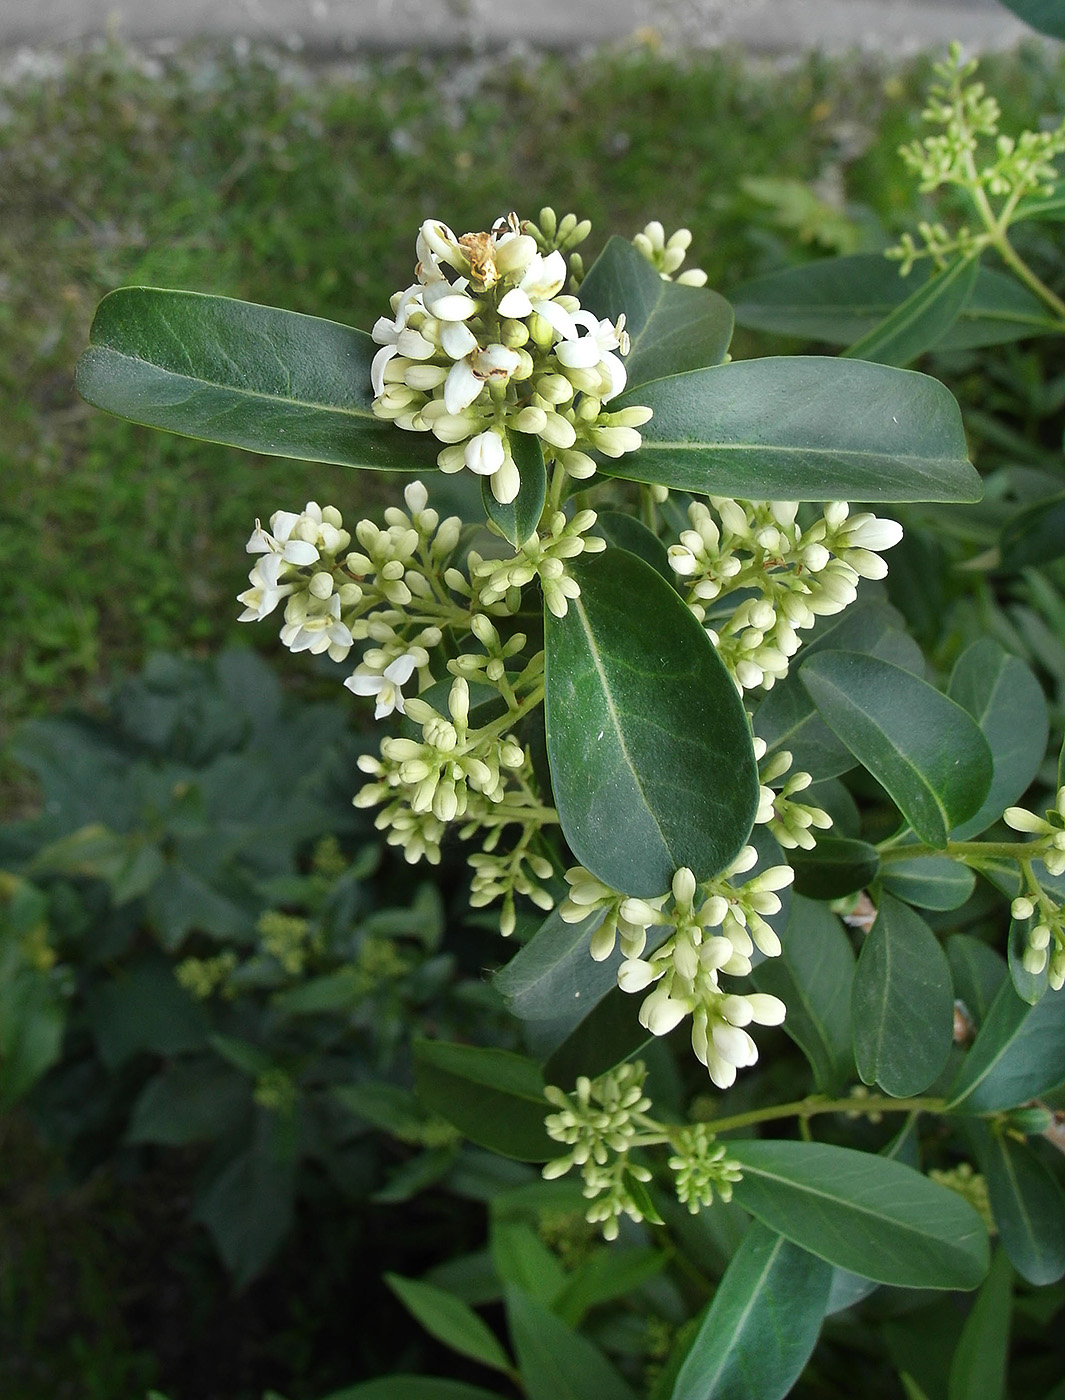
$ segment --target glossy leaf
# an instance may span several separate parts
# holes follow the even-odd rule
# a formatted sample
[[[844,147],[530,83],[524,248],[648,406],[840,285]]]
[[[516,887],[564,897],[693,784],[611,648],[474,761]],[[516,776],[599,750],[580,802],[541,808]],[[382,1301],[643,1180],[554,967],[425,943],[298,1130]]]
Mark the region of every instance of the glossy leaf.
[[[1061,992],[1049,994],[1032,1007],[1017,995],[1011,980],[1002,983],[951,1091],[954,1107],[964,1105],[966,1112],[983,1113],[1015,1107],[1065,1082],[1065,998]]]
[[[945,847],[949,832],[976,812],[988,792],[992,775],[991,755],[982,732],[964,709],[909,672],[880,659],[851,652],[823,651],[807,659],[799,673],[825,721],[890,794],[917,835],[930,846]]]
[[[377,347],[366,333],[323,319],[227,298],[151,288],[122,288],[100,302],[76,376],[76,388],[89,403],[131,421],[193,437],[262,453],[359,467],[407,471],[434,469],[438,443],[427,434],[405,432],[373,416],[370,364]]]
[[[750,833],[757,802],[757,775],[746,714],[736,689],[700,624],[666,582],[651,567],[624,550],[609,549],[599,555],[579,557],[568,566],[582,589],[563,619],[546,614],[546,731],[553,790],[562,830],[577,860],[607,884],[632,895],[653,896],[668,891],[675,869],[688,865],[700,881],[712,877],[733,859]]]
[[[599,511],[593,532],[607,539],[608,544],[627,550],[652,566],[672,586],[675,577],[669,565],[667,547],[650,529],[634,516],[614,511]]]
[[[642,997],[625,992],[615,986],[551,1053],[544,1066],[545,1081],[564,1086],[572,1085],[581,1074],[591,1077],[606,1073],[633,1056],[653,1038],[639,1020]]]
[[[1053,38],[1065,40],[1065,15],[1062,11],[1060,0],[1002,0],[1005,5],[1029,25],[1041,32]]]
[[[987,1183],[989,1202],[1002,1245],[1016,1270],[1032,1285],[1043,1286],[1056,1282],[1065,1275],[1065,1193],[1047,1166],[1028,1145],[1016,1141],[1006,1133],[992,1131],[981,1121],[972,1119],[967,1129],[973,1140],[981,1172]]]
[[[534,1062],[506,1051],[418,1039],[414,1044],[415,1080],[417,1093],[423,1104],[453,1124],[473,1142],[501,1155],[527,1161],[543,1161],[559,1152],[558,1145],[547,1137],[543,1120],[551,1110],[543,1095],[544,1080]]]
[[[774,1140],[731,1140],[727,1154],[740,1162],[744,1177],[734,1188],[734,1199],[764,1224],[833,1265],[884,1283],[917,1288],[970,1289],[978,1286],[988,1266],[987,1232],[975,1210],[956,1193],[934,1183],[901,1163],[875,1155],[825,1144]]]
[[[976,280],[978,264],[974,258],[958,257],[920,285],[878,325],[855,341],[842,354],[847,357],[874,361],[879,363],[904,366],[938,343],[958,318],[969,299]]]
[[[620,1298],[638,1288],[659,1274],[669,1261],[666,1255],[656,1250],[642,1247],[631,1248],[614,1245],[607,1248],[596,1248],[585,1258],[569,1277],[555,1304],[554,1310],[568,1325],[576,1327],[590,1308]]]
[[[811,1065],[818,1090],[829,1095],[840,1094],[854,1073],[850,1019],[851,987],[856,960],[848,938],[838,918],[822,904],[796,896],[793,901],[780,957],[759,963],[752,975],[757,990],[781,997],[788,1009],[783,1029],[799,1047]]]
[[[946,950],[952,974],[955,995],[963,1001],[966,1008],[979,1026],[983,1023],[998,992],[1008,975],[1006,964],[999,954],[982,941],[969,935],[954,935],[947,941]]]
[[[567,1274],[561,1263],[529,1224],[521,1220],[496,1220],[491,1224],[490,1251],[496,1275],[503,1284],[513,1284],[550,1309],[566,1284]]]
[[[954,1356],[949,1377],[948,1400],[1003,1400],[1010,1336],[1013,1272],[1007,1255],[1000,1248],[993,1258],[988,1276],[975,1298]]]
[[[547,479],[542,450],[539,439],[533,434],[510,432],[509,437],[509,448],[520,475],[520,487],[516,499],[507,505],[498,503],[491,489],[491,478],[481,478],[481,496],[486,515],[499,527],[507,541],[517,548],[537,529],[546,499]]]
[[[614,323],[623,314],[630,339],[630,350],[624,360],[627,386],[631,389],[658,378],[721,363],[727,352],[734,324],[732,306],[715,291],[666,281],[628,241],[614,235],[583,279],[580,291],[581,306]]]
[[[449,1348],[484,1365],[508,1374],[512,1372],[510,1360],[503,1347],[484,1321],[463,1301],[435,1285],[385,1272],[384,1281],[412,1315],[431,1336]]]
[[[992,756],[993,773],[990,788],[977,813],[952,831],[952,840],[971,840],[1000,817],[1005,808],[1016,803],[1031,784],[1045,755],[1048,732],[1047,705],[1041,686],[1030,668],[1018,658],[1011,655],[989,636],[970,644],[954,666],[947,694],[974,718],[987,740]]]
[[[672,1400],[781,1400],[788,1394],[816,1345],[827,1302],[833,1271],[828,1264],[755,1221],[728,1266],[692,1344],[672,1392]]]
[[[934,277],[932,266],[918,264],[905,279],[899,275],[898,264],[876,253],[828,259],[793,267],[745,283],[731,295],[738,323],[746,327],[848,346],[871,332]],[[1060,329],[1040,301],[1014,278],[979,267],[974,287],[958,318],[939,339],[937,348],[954,350],[1003,343]]]
[[[1011,571],[1042,564],[1061,557],[1065,552],[1065,492],[1026,507],[1011,517],[1002,527],[999,542],[1002,568]]]
[[[704,493],[752,499],[823,500],[841,498],[877,502],[925,500],[977,501],[981,493],[980,478],[968,461],[958,405],[944,385],[924,375],[880,365],[823,357],[768,357],[660,379],[626,392],[615,402],[618,409],[634,403],[653,409],[654,417],[640,429],[644,444],[638,452],[599,463],[604,474]]]
[[[635,1393],[598,1349],[589,1341],[568,1327],[556,1316],[519,1289],[508,1287],[506,1297],[508,1323],[527,1400],[636,1400]]]
[[[881,887],[898,899],[925,909],[944,911],[958,908],[968,900],[975,886],[975,875],[971,870],[946,857],[918,857],[908,860],[894,860],[884,865],[881,874]]]
[[[819,835],[815,849],[809,852],[797,850],[790,853],[790,860],[795,872],[793,887],[796,893],[817,900],[832,900],[866,887],[876,876],[880,863],[876,848],[861,840]]]
[[[950,972],[945,954],[930,927],[907,905],[884,893],[875,922],[861,950],[853,982],[851,1004],[855,1059],[863,1083],[878,1085],[891,1096],[903,1098],[920,1093],[935,1081],[945,1065],[951,1047],[953,1028],[953,996]]]
[[[601,963],[593,961],[589,952],[590,937],[602,922],[604,915],[601,910],[579,923],[567,923],[555,908],[536,933],[495,976],[493,985],[506,1001],[508,1010],[519,1019],[529,1021],[557,1021],[574,1027],[616,983],[616,971],[621,951]]]

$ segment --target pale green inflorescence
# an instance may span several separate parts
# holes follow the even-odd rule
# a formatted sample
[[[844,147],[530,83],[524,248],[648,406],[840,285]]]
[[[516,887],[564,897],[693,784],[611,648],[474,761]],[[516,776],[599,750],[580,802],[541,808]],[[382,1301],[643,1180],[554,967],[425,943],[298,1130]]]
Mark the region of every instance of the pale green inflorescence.
[[[1004,814],[1005,823],[1017,831],[1030,834],[1037,838],[1029,844],[1027,857],[1019,862],[1024,888],[1013,901],[1011,912],[1015,920],[1028,924],[1025,950],[1022,959],[1026,971],[1037,976],[1046,971],[1050,987],[1056,991],[1065,986],[1065,908],[1057,897],[1042,885],[1032,867],[1033,861],[1041,861],[1051,877],[1059,877],[1065,874],[1065,786],[1056,792],[1055,803],[1042,817],[1018,806],[1008,808]]]

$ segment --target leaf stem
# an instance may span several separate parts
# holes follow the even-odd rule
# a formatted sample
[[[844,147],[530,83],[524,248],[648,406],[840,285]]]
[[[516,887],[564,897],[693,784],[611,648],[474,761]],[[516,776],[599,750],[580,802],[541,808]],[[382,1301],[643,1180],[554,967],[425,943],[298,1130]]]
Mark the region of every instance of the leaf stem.
[[[814,1094],[805,1099],[717,1119],[708,1119],[708,1125],[716,1134],[764,1122],[790,1117],[797,1117],[804,1122],[813,1116],[826,1113],[845,1113],[860,1116],[869,1116],[886,1112],[940,1112],[945,1110],[948,1100],[938,1097],[919,1097],[900,1099],[883,1096],[860,1098],[853,1097],[829,1099]]]

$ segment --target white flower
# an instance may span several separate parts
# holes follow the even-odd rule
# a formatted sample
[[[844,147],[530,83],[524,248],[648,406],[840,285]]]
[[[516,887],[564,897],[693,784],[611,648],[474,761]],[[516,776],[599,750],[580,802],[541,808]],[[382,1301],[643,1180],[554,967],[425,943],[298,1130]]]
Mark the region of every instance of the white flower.
[[[401,689],[402,685],[409,681],[415,669],[416,658],[407,652],[389,664],[382,673],[368,673],[357,671],[345,681],[344,685],[357,695],[376,696],[375,719],[382,719],[396,710],[405,714],[405,704]]]
[[[586,333],[573,340],[564,340],[555,347],[554,353],[557,360],[569,369],[597,368],[609,378],[609,389],[601,398],[606,402],[625,389],[626,371],[620,358],[611,352],[620,348],[626,353],[628,341],[620,322],[616,325],[607,319],[599,320],[591,313],[583,309],[572,314],[574,323],[584,328]]]
[[[379,317],[371,332],[373,341],[382,347],[374,356],[371,367],[371,381],[375,397],[380,397],[384,390],[384,370],[389,360],[399,352],[398,340],[406,327],[407,318],[414,307],[419,304],[421,288],[416,284],[393,297],[394,321],[384,317]]]
[[[498,433],[488,430],[469,439],[464,448],[464,461],[466,466],[475,473],[482,476],[493,476],[503,465],[506,455],[504,444]]]
[[[499,314],[504,317],[522,320],[534,312],[543,317],[563,340],[577,339],[578,330],[573,317],[553,299],[561,290],[566,278],[566,262],[560,251],[556,249],[545,258],[538,253],[531,259],[519,284],[506,293],[499,303]]]

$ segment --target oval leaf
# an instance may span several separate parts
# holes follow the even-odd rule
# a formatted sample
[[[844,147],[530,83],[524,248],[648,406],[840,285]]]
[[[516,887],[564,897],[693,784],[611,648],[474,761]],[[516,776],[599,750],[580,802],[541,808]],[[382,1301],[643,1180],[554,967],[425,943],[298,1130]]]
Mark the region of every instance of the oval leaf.
[[[815,1347],[827,1304],[833,1272],[828,1264],[757,1222],[751,1225],[725,1273],[697,1333],[672,1391],[671,1400],[779,1400],[788,1394]]]
[[[506,1291],[507,1318],[527,1400],[636,1400],[635,1394],[614,1368],[591,1342],[569,1328],[556,1316],[519,1289],[509,1286]]]
[[[976,501],[981,495],[980,477],[967,460],[959,406],[942,383],[915,372],[862,362],[821,357],[770,357],[733,363],[658,380],[622,395],[615,407],[637,404],[652,408],[654,417],[641,429],[643,447],[617,460],[600,462],[602,473],[704,493],[752,499],[826,500],[841,498],[873,502],[943,500]]]
[[[539,439],[531,434],[512,432],[507,435],[511,454],[519,472],[520,484],[518,494],[512,503],[500,504],[492,493],[490,477],[482,477],[481,486],[482,501],[486,514],[498,527],[506,539],[518,549],[538,527],[546,498],[547,480],[542,450]]]
[[[871,883],[879,870],[880,858],[876,848],[860,840],[837,837],[820,837],[813,852],[792,851],[790,860],[795,872],[793,887],[796,893],[815,900],[833,900],[861,889]]]
[[[734,1198],[757,1219],[829,1263],[883,1283],[915,1288],[972,1289],[980,1283],[988,1268],[987,1232],[977,1213],[957,1193],[936,1184],[900,1162],[846,1148],[795,1141],[746,1141],[728,1141],[728,1157],[738,1160],[745,1174],[734,1190]]]
[[[922,857],[909,860],[892,861],[884,866],[881,877],[882,888],[899,899],[922,908],[943,911],[959,908],[971,895],[975,886],[975,875],[971,870],[946,857]]]
[[[608,549],[600,555],[578,557],[568,566],[582,589],[563,619],[546,614],[546,731],[554,797],[564,835],[578,860],[606,884],[632,895],[653,896],[667,891],[676,868],[690,866],[698,880],[706,880],[730,863],[750,834],[757,803],[757,775],[748,723],[740,696],[701,626],[671,587],[648,564],[623,550]]]
[[[1032,1285],[1043,1286],[1056,1282],[1065,1274],[1065,1193],[1048,1168],[1030,1148],[1002,1132],[993,1132],[978,1119],[967,1125],[977,1153],[980,1169],[986,1180],[990,1205],[1003,1247],[1017,1271]]]
[[[885,893],[875,921],[860,954],[852,988],[851,1010],[856,1065],[864,1084],[878,1084],[887,1093],[901,1098],[920,1093],[935,1081],[945,1065],[951,1047],[953,1030],[953,991],[948,961],[930,927],[907,906]]]
[[[945,847],[951,829],[973,815],[983,802],[992,780],[992,761],[986,740],[969,713],[910,672],[874,657],[851,652],[823,651],[807,659],[798,672],[824,720],[889,793],[917,835],[929,846]]]
[[[972,258],[959,257],[919,286],[877,326],[857,340],[842,352],[844,356],[894,365],[906,365],[940,341],[962,312],[974,287],[979,264]]]
[[[589,952],[590,937],[602,922],[604,912],[600,911],[580,923],[567,923],[555,908],[533,936],[493,978],[494,987],[504,997],[509,1011],[521,1020],[550,1021],[564,1018],[572,1011],[573,1026],[616,984],[616,970],[621,953],[602,962],[593,961]]]
[[[988,1276],[977,1295],[964,1327],[952,1361],[949,1379],[948,1400],[1003,1400],[1010,1336],[1013,1272],[1007,1255],[1000,1249],[996,1252]]]
[[[323,1400],[499,1400],[498,1392],[447,1379],[409,1374],[397,1374],[370,1380],[332,1393]]]
[[[422,1103],[456,1127],[472,1141],[501,1155],[525,1161],[544,1161],[558,1153],[558,1145],[545,1134],[544,1119],[552,1110],[543,1095],[544,1081],[538,1068],[532,1061],[506,1051],[450,1043],[420,1040],[413,1045],[416,1090]]]
[[[1065,993],[1048,993],[1033,1007],[1018,997],[1011,980],[1004,981],[961,1068],[952,1092],[952,1107],[965,1106],[967,1112],[985,1113],[1019,1106],[1065,1081]]]
[[[1007,974],[1006,964],[999,954],[982,941],[970,935],[954,935],[948,940],[946,949],[956,996],[962,1000],[968,1013],[979,1026],[983,1023]]]
[[[1065,492],[1024,508],[1008,520],[1002,527],[999,541],[1002,567],[1013,572],[1059,558],[1065,553]]]
[[[663,279],[631,243],[617,236],[612,237],[580,285],[581,306],[614,323],[623,314],[631,348],[624,360],[627,387],[631,389],[655,379],[721,363],[727,353],[734,325],[732,308],[724,298],[708,287],[696,288]]]
[[[445,1346],[484,1365],[508,1374],[512,1372],[510,1360],[499,1341],[486,1324],[464,1301],[435,1285],[403,1277],[394,1273],[386,1273],[383,1280],[426,1331]]]
[[[90,404],[134,422],[265,454],[369,468],[409,471],[435,469],[438,445],[429,435],[405,432],[373,416],[370,364],[377,347],[367,333],[323,319],[227,298],[151,288],[122,288],[100,302],[76,375],[76,389]]]
[[[599,511],[593,532],[605,538],[608,544],[624,549],[647,562],[673,586],[674,576],[669,564],[667,547],[650,529],[634,516],[612,511]]]

